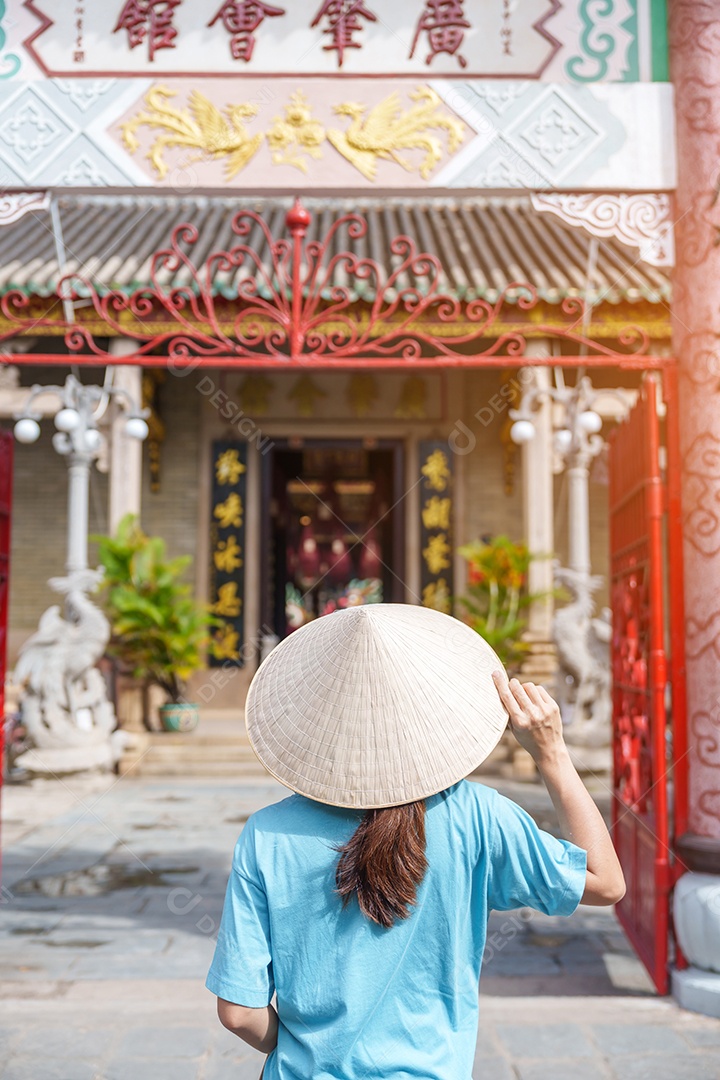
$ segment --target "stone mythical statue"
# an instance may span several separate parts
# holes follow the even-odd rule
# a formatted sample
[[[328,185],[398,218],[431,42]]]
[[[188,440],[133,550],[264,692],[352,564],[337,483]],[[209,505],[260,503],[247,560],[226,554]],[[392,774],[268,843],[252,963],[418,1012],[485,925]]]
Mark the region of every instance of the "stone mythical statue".
[[[558,651],[559,671],[559,697],[564,716],[573,715],[565,730],[565,741],[572,746],[592,749],[608,747],[611,743],[612,685],[609,645],[612,631],[609,610],[605,609],[600,617],[595,616],[594,592],[602,585],[603,578],[556,566],[555,581],[569,590],[572,598],[570,603],[556,610],[553,625],[553,637]]]
[[[64,615],[58,604],[48,608],[41,617],[38,629],[22,647],[14,672],[14,681],[23,687],[21,706],[23,722],[33,747],[17,758],[17,764],[33,773],[67,773],[93,768],[110,768],[119,756],[120,748],[113,705],[108,701],[104,679],[95,665],[102,656],[110,636],[110,626],[104,615],[86,594],[98,585],[102,577],[102,570],[83,569],[49,580],[50,587],[64,596]]]

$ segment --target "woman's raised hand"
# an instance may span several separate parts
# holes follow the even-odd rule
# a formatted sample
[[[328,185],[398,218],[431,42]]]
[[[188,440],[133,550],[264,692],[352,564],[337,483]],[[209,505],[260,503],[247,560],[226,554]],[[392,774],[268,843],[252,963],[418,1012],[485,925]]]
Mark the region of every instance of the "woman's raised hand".
[[[558,705],[543,687],[530,682],[522,684],[515,677],[509,681],[504,671],[494,671],[493,679],[501,699],[509,714],[512,731],[520,744],[528,751],[537,762],[564,750],[563,727]]]

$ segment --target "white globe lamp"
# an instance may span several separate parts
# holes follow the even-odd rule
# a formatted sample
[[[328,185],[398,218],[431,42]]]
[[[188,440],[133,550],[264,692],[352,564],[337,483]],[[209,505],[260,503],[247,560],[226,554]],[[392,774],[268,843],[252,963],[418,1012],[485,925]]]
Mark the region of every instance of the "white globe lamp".
[[[97,451],[100,447],[102,442],[102,438],[98,430],[94,428],[89,428],[85,433],[85,443],[87,450],[92,452]]]
[[[40,426],[36,420],[31,417],[23,417],[16,422],[14,429],[14,435],[17,441],[22,444],[31,444],[37,441],[41,432]]]
[[[580,426],[586,433],[591,435],[599,433],[602,428],[602,418],[593,410],[585,410],[578,415],[578,422]]]
[[[63,408],[54,416],[54,424],[58,431],[65,432],[70,432],[76,429],[80,422],[80,417],[77,411],[71,408]]]
[[[125,434],[129,437],[141,441],[147,438],[149,431],[146,421],[142,417],[132,416],[128,418],[125,427]]]
[[[567,453],[570,449],[572,444],[572,434],[570,430],[564,428],[557,431],[555,434],[554,440],[556,451],[561,454]]]
[[[510,430],[510,436],[513,442],[520,445],[530,442],[534,438],[535,432],[534,426],[530,420],[523,419],[515,421]]]

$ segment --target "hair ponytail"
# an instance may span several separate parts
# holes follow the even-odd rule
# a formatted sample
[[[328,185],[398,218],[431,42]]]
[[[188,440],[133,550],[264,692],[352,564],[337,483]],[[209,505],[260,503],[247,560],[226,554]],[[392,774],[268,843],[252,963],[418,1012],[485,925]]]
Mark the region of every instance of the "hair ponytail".
[[[425,801],[421,800],[411,803],[367,811],[350,840],[338,849],[341,855],[336,872],[336,887],[345,907],[355,893],[361,911],[371,920],[386,928],[391,927],[396,919],[407,918],[416,899],[416,891],[423,878],[428,865],[425,853]]]

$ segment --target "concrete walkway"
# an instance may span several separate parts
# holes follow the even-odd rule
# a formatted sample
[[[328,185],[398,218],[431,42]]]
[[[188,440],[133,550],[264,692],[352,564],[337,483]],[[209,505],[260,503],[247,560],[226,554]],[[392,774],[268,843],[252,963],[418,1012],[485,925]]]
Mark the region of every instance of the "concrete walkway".
[[[32,786],[9,786],[3,790],[4,860],[0,949],[0,1077],[14,1080],[257,1080],[262,1058],[219,1027],[212,996],[202,987],[212,953],[233,845],[246,817],[257,807],[286,795],[285,789],[264,777],[248,776],[237,782],[114,778],[35,782]],[[526,911],[492,915],[481,992],[481,1024],[474,1078],[481,1080],[716,1080],[720,1077],[720,1023],[679,1009],[671,999],[658,999],[609,911],[582,908],[571,920],[553,919]],[[545,814],[542,790],[527,788],[531,811]]]

